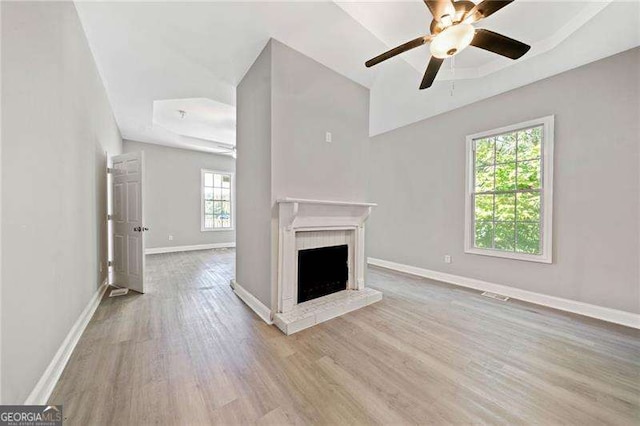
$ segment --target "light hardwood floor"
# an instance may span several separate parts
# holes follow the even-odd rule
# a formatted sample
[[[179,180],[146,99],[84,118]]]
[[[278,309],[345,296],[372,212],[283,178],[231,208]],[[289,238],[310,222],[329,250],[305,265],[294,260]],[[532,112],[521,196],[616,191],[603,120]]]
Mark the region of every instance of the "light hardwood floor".
[[[505,303],[484,298],[476,292],[376,268],[369,268],[368,284],[384,292],[383,301],[288,337],[259,320],[232,292],[228,282],[234,275],[234,251],[223,249],[147,256],[148,294],[104,299],[81,339],[51,397],[50,403],[63,404],[68,425],[220,424],[460,424],[479,423],[502,424],[640,424],[640,335],[639,331],[511,300]]]

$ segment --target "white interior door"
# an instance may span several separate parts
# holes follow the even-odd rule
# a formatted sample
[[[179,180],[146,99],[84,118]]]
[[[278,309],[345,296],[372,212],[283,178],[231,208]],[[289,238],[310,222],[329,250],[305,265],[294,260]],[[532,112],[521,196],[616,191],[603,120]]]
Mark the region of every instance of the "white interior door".
[[[144,233],[147,229],[143,223],[144,214],[143,205],[143,186],[144,164],[142,152],[134,152],[113,157],[112,163],[113,225],[113,269],[114,285],[127,288],[142,293],[144,292],[144,268],[145,264],[144,247]]]

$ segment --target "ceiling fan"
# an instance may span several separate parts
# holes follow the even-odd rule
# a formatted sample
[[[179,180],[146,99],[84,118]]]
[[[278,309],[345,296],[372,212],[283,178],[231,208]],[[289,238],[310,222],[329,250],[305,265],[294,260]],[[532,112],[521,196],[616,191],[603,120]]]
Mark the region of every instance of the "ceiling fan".
[[[422,36],[396,47],[366,62],[366,67],[371,67],[404,52],[431,42],[430,49],[432,56],[429,62],[420,86],[420,90],[430,88],[445,58],[454,57],[470,45],[513,59],[518,59],[528,52],[531,46],[497,33],[484,29],[476,29],[472,24],[477,22],[489,16],[508,5],[515,0],[484,0],[477,4],[467,0],[452,1],[448,0],[423,0],[433,16],[430,28],[431,35]]]

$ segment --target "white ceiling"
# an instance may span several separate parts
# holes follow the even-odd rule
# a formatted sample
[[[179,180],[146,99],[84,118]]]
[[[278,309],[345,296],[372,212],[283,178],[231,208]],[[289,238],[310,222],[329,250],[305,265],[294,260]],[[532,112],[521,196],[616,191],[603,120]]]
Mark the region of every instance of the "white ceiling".
[[[566,25],[578,19],[584,24],[583,13],[588,11],[587,20],[598,13],[610,1],[594,2],[568,1],[526,1],[519,0],[477,24],[476,28],[486,28],[532,45],[554,36]],[[415,38],[420,35],[428,34],[431,18],[422,1],[412,1],[408,2],[338,2],[339,6],[390,47]],[[455,66],[457,70],[473,70],[495,62],[508,65],[514,62],[508,59],[480,49],[467,49],[463,55],[455,56]],[[430,58],[430,50],[426,47],[414,49],[401,57],[422,74]]]
[[[235,106],[235,88],[269,39],[273,37],[371,90],[371,134],[377,134],[505,91],[635,46],[640,45],[640,3],[619,1],[517,1],[477,25],[499,32],[532,45],[532,50],[519,61],[511,61],[481,50],[469,48],[456,57],[455,68],[446,63],[432,88],[422,92],[417,89],[429,55],[428,47],[419,48],[370,69],[363,67],[366,60],[394,46],[427,33],[431,19],[428,10],[420,0],[374,2],[310,2],[300,1],[278,2],[75,2],[106,89],[123,138],[221,153],[229,153],[228,145],[236,142],[229,128],[229,115]],[[185,110],[190,119],[177,121],[176,110]],[[452,96],[451,82],[454,78],[456,86]]]
[[[153,102],[153,127],[161,127],[176,134],[208,141],[215,141],[221,149],[229,149],[234,147],[236,142],[236,112],[233,106],[205,98],[191,98],[187,99],[158,100]]]

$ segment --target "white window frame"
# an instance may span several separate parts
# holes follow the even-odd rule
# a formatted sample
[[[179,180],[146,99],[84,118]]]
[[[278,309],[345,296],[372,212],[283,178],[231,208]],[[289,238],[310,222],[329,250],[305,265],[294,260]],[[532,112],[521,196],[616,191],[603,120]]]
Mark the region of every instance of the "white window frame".
[[[201,204],[200,210],[201,222],[201,232],[234,231],[235,229],[235,172],[206,169],[201,169],[201,179],[200,186],[201,194],[200,198]],[[209,173],[226,175],[230,175],[231,179],[231,194],[230,198],[231,206],[231,227],[225,228],[205,228],[204,199],[204,187],[205,189],[204,180],[205,173]]]
[[[465,208],[465,253],[544,263],[552,263],[553,197],[553,163],[554,141],[554,115],[548,116],[500,128],[474,134],[466,137],[466,163]],[[475,248],[474,243],[474,213],[473,198],[475,173],[474,156],[474,140],[485,138],[537,126],[542,126],[541,175],[541,236],[542,240],[541,255],[512,252],[486,248]]]

